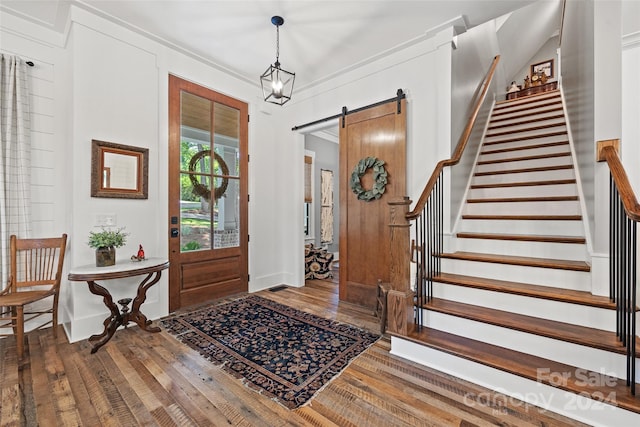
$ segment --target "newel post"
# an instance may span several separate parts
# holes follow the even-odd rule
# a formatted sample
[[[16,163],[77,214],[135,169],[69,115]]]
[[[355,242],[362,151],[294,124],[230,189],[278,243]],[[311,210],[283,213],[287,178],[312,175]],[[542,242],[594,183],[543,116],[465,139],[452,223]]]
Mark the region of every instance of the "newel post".
[[[414,329],[413,312],[413,293],[410,288],[410,223],[406,218],[411,202],[408,197],[391,199],[388,203],[390,210],[390,282],[391,288],[388,293],[387,300],[388,313],[387,318],[388,323],[387,331],[402,336],[407,336]]]

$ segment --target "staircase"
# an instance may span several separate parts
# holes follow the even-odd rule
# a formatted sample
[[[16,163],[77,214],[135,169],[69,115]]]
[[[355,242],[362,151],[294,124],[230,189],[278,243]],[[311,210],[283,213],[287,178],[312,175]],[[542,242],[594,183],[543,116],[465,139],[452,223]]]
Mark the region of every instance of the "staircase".
[[[625,382],[627,368],[624,349],[616,337],[616,306],[607,297],[591,295],[590,267],[574,167],[560,92],[554,91],[530,97],[499,103],[494,108],[475,168],[468,194],[452,245],[455,250],[439,254],[442,269],[434,278],[432,298],[421,306],[423,326],[394,348],[395,353],[500,390],[510,390],[517,397],[576,418],[605,425],[615,410],[615,419],[640,425],[640,396],[632,396]]]

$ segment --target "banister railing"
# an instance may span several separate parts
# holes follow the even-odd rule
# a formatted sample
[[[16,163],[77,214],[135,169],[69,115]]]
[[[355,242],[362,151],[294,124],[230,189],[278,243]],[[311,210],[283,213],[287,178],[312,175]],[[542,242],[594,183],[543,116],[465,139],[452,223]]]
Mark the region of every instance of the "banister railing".
[[[476,90],[469,118],[451,158],[438,162],[413,210],[409,211],[410,200],[406,198],[390,201],[390,273],[391,289],[388,295],[388,332],[406,336],[415,324],[419,329],[422,325],[422,309],[413,309],[416,303],[420,308],[426,300],[431,298],[432,282],[431,278],[440,271],[439,255],[443,248],[442,234],[443,218],[443,187],[441,183],[442,175],[445,167],[455,165],[459,163],[467,145],[492,81],[500,56],[494,58],[488,71]],[[417,266],[415,276],[415,291],[409,288],[410,278],[410,255],[409,246],[411,220],[416,222],[415,234],[416,238],[414,257]]]
[[[640,205],[634,193],[625,170],[618,156],[619,140],[614,140],[598,141],[598,161],[606,161],[610,171],[610,205],[609,246],[610,254],[609,287],[610,299],[616,303],[616,333],[619,340],[626,349],[627,363],[626,369],[627,379],[627,384],[631,389],[631,393],[635,396],[636,360],[636,343],[637,269],[637,224],[640,220]]]

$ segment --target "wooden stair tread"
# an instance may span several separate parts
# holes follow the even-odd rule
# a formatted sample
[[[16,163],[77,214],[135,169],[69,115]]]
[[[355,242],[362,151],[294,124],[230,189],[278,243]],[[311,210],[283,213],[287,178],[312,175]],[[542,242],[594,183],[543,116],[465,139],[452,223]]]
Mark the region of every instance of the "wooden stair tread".
[[[493,309],[436,298],[422,305],[425,309],[458,317],[545,337],[584,346],[626,355],[626,348],[619,342],[615,332],[608,331],[541,318]],[[639,357],[640,355],[640,341],[636,346]]]
[[[569,236],[547,235],[513,234],[496,234],[486,233],[464,232],[460,232],[455,235],[459,238],[486,239],[495,240],[524,241],[534,242],[557,243],[582,244],[586,243],[586,238],[579,236]]]
[[[498,110],[511,108],[516,107],[523,105],[528,105],[534,102],[538,102],[548,100],[561,100],[560,95],[559,89],[554,89],[554,90],[532,94],[525,97],[521,97],[513,99],[509,99],[501,100],[497,101],[494,110]]]
[[[547,116],[541,117],[531,118],[531,114],[539,115],[542,114],[546,114],[550,112],[561,110],[561,108],[553,108],[545,111],[525,114],[514,116],[508,118],[504,118],[499,120],[491,120],[488,130],[497,129],[507,127],[520,125],[528,123],[532,123],[563,118],[565,114],[558,114]],[[520,119],[527,119],[519,121],[510,123],[498,124],[492,124],[496,122],[501,122],[511,120],[517,120]]]
[[[563,101],[558,97],[551,97],[546,100],[540,100],[530,99],[529,102],[523,103],[516,105],[497,105],[494,109],[492,113],[492,117],[499,117],[505,115],[514,113],[529,112],[531,115],[530,111],[537,108],[541,108],[557,106],[561,106]],[[534,102],[540,102],[536,105],[529,105]]]
[[[582,215],[470,215],[466,214],[462,215],[462,219],[477,220],[513,220],[520,221],[518,220],[549,221],[578,221],[582,220]]]
[[[565,260],[542,258],[492,254],[463,252],[459,251],[452,253],[444,253],[437,255],[441,258],[483,262],[544,268],[556,269],[573,271],[590,272],[590,265],[583,261]]]
[[[549,202],[572,201],[577,201],[579,196],[545,196],[543,197],[524,197],[502,198],[485,198],[467,199],[466,203],[497,203],[520,202]]]
[[[556,136],[567,135],[567,131],[565,129],[564,131],[552,132],[536,134],[536,135],[521,136],[513,138],[503,139],[495,141],[484,142],[483,146],[488,146],[502,144],[512,142],[528,140],[537,139],[548,137],[552,137]]]
[[[509,174],[523,173],[538,172],[573,169],[573,164],[568,164],[566,165],[557,165],[551,166],[535,167],[515,169],[493,171],[483,172],[476,172],[473,176],[487,176]]]
[[[453,285],[492,291],[568,303],[613,310],[616,310],[616,303],[611,301],[608,297],[595,295],[588,292],[523,283],[476,277],[447,273],[442,273],[433,277],[434,281]]]
[[[558,185],[576,184],[576,179],[565,179],[563,180],[557,180],[535,181],[529,181],[506,183],[477,184],[472,184],[469,189],[495,188],[515,187],[526,186]]]
[[[585,370],[565,364],[501,347],[433,329],[424,327],[419,330],[413,331],[406,337],[399,337],[455,356],[491,367],[511,374],[556,387],[566,391],[578,394],[593,396],[594,400],[603,402],[640,414],[640,397],[632,395],[624,380]],[[550,373],[567,373],[571,374],[565,383],[551,383],[548,376],[539,374],[541,368]],[[584,377],[576,376],[578,372],[583,373],[588,378],[595,381],[585,381]]]
[[[514,162],[522,161],[541,160],[552,158],[563,157],[571,156],[571,151],[562,152],[545,154],[526,156],[503,158],[491,160],[478,161],[476,165],[481,165],[496,164]]]
[[[559,89],[555,89],[555,90],[533,94],[525,97],[520,97],[515,99],[511,99],[501,100],[497,101],[495,106],[494,111],[520,107],[521,106],[529,106],[529,108],[533,108],[529,105],[536,102],[547,101],[553,100],[557,102],[561,100]]]
[[[513,151],[517,151],[535,149],[552,147],[564,145],[569,145],[569,140],[564,140],[566,141],[561,141],[545,143],[536,144],[505,148],[483,151],[479,154],[486,155],[504,153]]]
[[[492,137],[508,135],[520,133],[525,132],[530,132],[543,130],[560,126],[565,126],[566,124],[564,121],[559,123],[554,123],[545,125],[533,126],[526,128],[516,129],[508,131],[495,132],[493,133],[489,132],[484,136],[488,138]]]

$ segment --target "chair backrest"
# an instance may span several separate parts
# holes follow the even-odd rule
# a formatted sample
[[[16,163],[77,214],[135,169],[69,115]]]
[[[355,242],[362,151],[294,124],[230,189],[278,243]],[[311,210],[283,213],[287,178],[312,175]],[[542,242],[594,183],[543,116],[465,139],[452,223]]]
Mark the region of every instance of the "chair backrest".
[[[60,238],[41,238],[19,239],[13,234],[10,238],[11,265],[10,270],[11,278],[10,282],[11,292],[16,292],[20,288],[47,285],[57,289],[60,285],[67,239],[67,235],[63,234]]]

